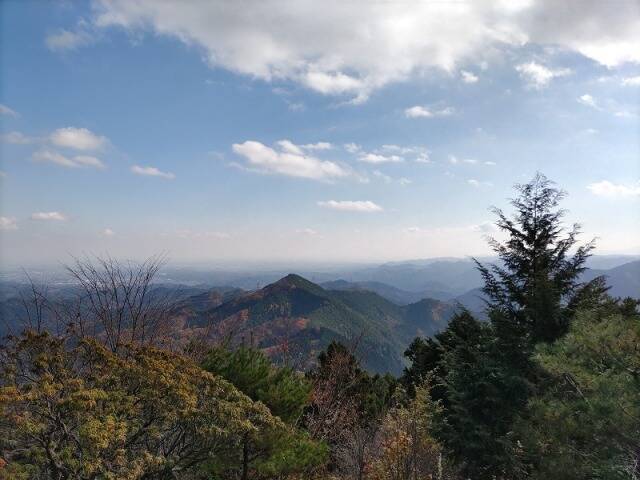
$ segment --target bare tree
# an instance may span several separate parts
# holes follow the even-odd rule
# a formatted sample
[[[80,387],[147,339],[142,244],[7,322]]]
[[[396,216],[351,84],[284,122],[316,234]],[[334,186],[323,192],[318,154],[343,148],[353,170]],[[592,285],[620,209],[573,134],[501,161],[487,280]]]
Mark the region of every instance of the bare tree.
[[[20,289],[19,292],[20,301],[25,312],[25,316],[23,320],[23,324],[25,328],[32,329],[39,333],[45,328],[46,320],[45,316],[48,309],[47,290],[46,286],[40,286],[36,284],[31,276],[25,271],[25,275],[28,281],[28,290]]]
[[[356,400],[352,393],[359,380],[355,358],[347,348],[337,344],[333,350],[329,350],[325,360],[311,375],[313,384],[311,400],[311,410],[304,421],[312,437],[333,444],[338,443],[341,439],[343,432],[353,427],[357,419],[357,409]]]
[[[346,429],[342,433],[340,441],[335,448],[335,455],[339,470],[349,479],[358,480],[362,480],[366,478],[367,468],[370,462],[370,458],[373,454],[374,442],[378,428],[378,424],[373,421],[371,425],[357,425],[352,428]]]
[[[63,334],[66,327],[64,316],[61,314],[59,302],[52,301],[49,292],[49,286],[45,283],[37,283],[30,274],[24,271],[27,282],[26,287],[22,285],[17,289],[17,299],[22,309],[22,314],[14,313],[8,313],[7,318],[3,318],[6,330],[10,334],[14,335],[21,333],[15,330],[16,327],[22,330],[31,330],[40,333],[46,330],[54,332],[57,336]]]
[[[84,335],[103,337],[107,347],[115,353],[126,343],[147,344],[154,343],[163,332],[171,305],[170,301],[167,297],[154,294],[151,283],[166,260],[164,254],[150,257],[141,263],[127,262],[123,263],[110,257],[75,258],[73,265],[65,267],[81,289],[77,312],[78,316],[77,329]]]

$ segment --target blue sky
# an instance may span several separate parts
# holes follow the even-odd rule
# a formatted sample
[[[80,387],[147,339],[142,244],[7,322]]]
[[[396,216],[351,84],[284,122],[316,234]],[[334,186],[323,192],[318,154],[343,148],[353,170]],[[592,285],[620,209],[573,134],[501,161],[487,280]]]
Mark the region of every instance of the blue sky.
[[[489,205],[506,206],[514,183],[527,181],[539,169],[567,191],[568,220],[583,223],[585,237],[599,236],[599,253],[638,253],[640,249],[640,11],[635,0],[621,1],[615,11],[596,1],[428,2],[325,2],[321,8],[312,1],[225,2],[163,2],[144,0],[100,2],[3,1],[1,5],[1,163],[0,250],[4,264],[52,262],[91,251],[136,259],[165,250],[173,260],[277,261],[376,261],[488,253],[483,236],[492,233]]]

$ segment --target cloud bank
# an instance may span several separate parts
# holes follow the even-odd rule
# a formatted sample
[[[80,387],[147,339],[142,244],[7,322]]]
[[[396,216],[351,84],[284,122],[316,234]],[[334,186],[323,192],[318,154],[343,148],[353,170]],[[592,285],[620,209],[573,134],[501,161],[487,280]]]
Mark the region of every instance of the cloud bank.
[[[640,8],[636,0],[619,0],[613,9],[610,3],[597,0],[481,0],[465,2],[384,2],[328,0],[319,3],[313,0],[244,2],[193,2],[142,0],[101,0],[95,5],[93,22],[97,28],[118,27],[136,33],[144,32],[173,37],[202,51],[209,65],[265,80],[290,80],[325,95],[351,95],[356,102],[365,100],[373,91],[386,85],[434,70],[448,72],[465,65],[479,65],[497,50],[532,45],[549,45],[580,54],[610,68],[629,62],[640,63]],[[532,80],[531,85],[541,88],[553,78],[565,75],[565,70],[554,70],[533,62],[520,66],[521,74]],[[50,47],[74,48],[83,42],[80,38],[62,32],[49,39]],[[465,76],[462,81],[473,82],[473,76]]]

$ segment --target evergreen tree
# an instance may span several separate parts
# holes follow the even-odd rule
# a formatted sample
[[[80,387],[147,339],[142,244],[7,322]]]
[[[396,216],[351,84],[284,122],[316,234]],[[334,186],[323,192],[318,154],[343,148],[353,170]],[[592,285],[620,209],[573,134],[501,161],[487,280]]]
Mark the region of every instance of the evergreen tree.
[[[511,219],[500,209],[492,208],[498,219],[495,225],[508,236],[504,243],[489,237],[490,245],[499,258],[499,264],[486,266],[476,261],[485,284],[483,290],[489,299],[488,307],[491,320],[508,348],[522,348],[527,341],[532,344],[540,341],[551,342],[566,332],[572,311],[568,306],[575,295],[586,286],[579,283],[579,276],[585,269],[585,263],[594,247],[594,240],[578,247],[574,253],[570,253],[577,242],[581,227],[575,223],[568,232],[561,224],[565,211],[557,207],[566,194],[543,175],[538,172],[529,183],[515,186],[520,196],[510,201],[516,212]]]
[[[446,390],[443,380],[446,376],[446,366],[443,361],[446,353],[455,349],[458,345],[477,337],[481,325],[467,310],[456,312],[448,324],[446,329],[429,338],[416,337],[405,352],[405,357],[411,362],[410,366],[405,368],[401,378],[401,382],[411,397],[415,396],[415,387],[423,383],[427,377],[431,376],[434,380],[429,392],[433,398],[442,402],[447,406]]]
[[[640,341],[640,317],[637,310],[638,300],[627,299],[617,302],[612,300],[594,310],[582,311],[578,313],[567,335],[552,345],[538,345],[535,357],[550,377],[545,390],[530,400],[515,429],[520,445],[516,452],[523,460],[528,478],[538,479],[559,478],[574,480],[589,478],[607,480],[635,479],[640,477],[640,446],[638,439],[640,428],[640,356],[638,352]]]
[[[487,296],[488,325],[478,322],[468,314],[457,315],[448,329],[431,340],[416,340],[406,353],[414,363],[404,374],[405,382],[414,383],[428,371],[434,371],[440,380],[433,393],[443,400],[446,420],[441,427],[440,436],[457,461],[462,463],[465,475],[478,479],[507,478],[519,470],[518,459],[513,456],[511,433],[514,420],[524,409],[537,384],[539,371],[532,359],[533,348],[537,342],[551,342],[563,335],[575,310],[587,304],[598,304],[606,288],[602,280],[597,279],[587,284],[580,284],[579,277],[594,246],[593,241],[576,248],[579,225],[574,225],[567,232],[561,223],[565,212],[558,206],[565,194],[543,175],[537,174],[530,183],[515,186],[519,196],[511,201],[516,213],[510,218],[501,209],[493,208],[497,216],[497,228],[508,236],[503,242],[490,238],[489,243],[498,256],[498,264],[486,266],[476,261],[485,284],[484,291]]]
[[[253,400],[261,402],[269,408],[270,412],[288,424],[288,430],[277,435],[253,437],[245,435],[242,440],[242,469],[241,478],[245,480],[251,476],[272,478],[290,473],[310,472],[326,461],[327,451],[324,445],[311,439],[307,434],[300,431],[296,428],[305,407],[310,399],[311,385],[304,376],[288,367],[276,367],[259,349],[243,346],[233,351],[220,346],[211,350],[203,363],[203,368],[224,378]],[[256,473],[250,476],[250,471]]]

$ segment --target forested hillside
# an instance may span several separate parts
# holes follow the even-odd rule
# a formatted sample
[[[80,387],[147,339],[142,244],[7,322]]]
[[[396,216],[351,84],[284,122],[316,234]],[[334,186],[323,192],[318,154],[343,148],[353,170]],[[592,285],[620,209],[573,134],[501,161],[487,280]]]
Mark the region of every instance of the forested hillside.
[[[234,294],[234,298],[219,305],[211,305],[207,308],[198,308],[197,297],[184,299],[176,308],[174,315],[187,330],[205,330],[226,338],[232,344],[249,343],[266,351],[274,361],[281,361],[285,358],[306,370],[314,364],[318,355],[334,340],[350,346],[357,351],[364,367],[374,372],[399,374],[404,366],[403,351],[415,336],[430,335],[444,328],[455,310],[454,306],[435,300],[425,300],[406,306],[399,306],[373,292],[364,290],[327,290],[297,275],[291,274],[257,291],[241,294]]]
[[[470,311],[431,298],[401,306],[362,288],[327,289],[293,274],[252,293],[229,289],[191,293],[169,302],[150,287],[163,259],[153,258],[135,268],[110,259],[80,261],[68,268],[83,296],[60,303],[52,302],[36,287],[24,300],[23,329],[3,339],[0,354],[0,479],[310,479],[357,480],[634,479],[640,475],[640,352],[639,300],[611,296],[603,276],[584,281],[585,264],[596,244],[578,242],[579,227],[564,228],[561,202],[565,194],[539,173],[530,183],[518,185],[510,213],[495,208],[497,228],[505,233],[506,241],[488,240],[501,261],[491,264],[476,261],[487,303],[482,321]]]

